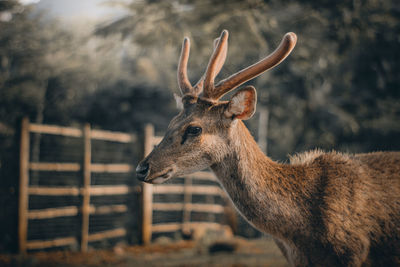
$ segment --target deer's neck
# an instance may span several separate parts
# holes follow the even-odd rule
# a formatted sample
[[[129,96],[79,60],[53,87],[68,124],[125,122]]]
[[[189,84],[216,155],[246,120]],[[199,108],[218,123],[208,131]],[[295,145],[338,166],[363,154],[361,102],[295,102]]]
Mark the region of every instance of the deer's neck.
[[[292,224],[304,225],[303,218],[303,206],[298,202],[302,197],[302,188],[301,181],[304,171],[301,167],[294,167],[287,165],[277,163],[265,156],[243,123],[239,120],[232,130],[230,136],[229,152],[224,159],[211,166],[212,170],[215,172],[226,191],[239,211],[254,225],[261,230],[282,238],[286,236],[294,229],[299,229]]]

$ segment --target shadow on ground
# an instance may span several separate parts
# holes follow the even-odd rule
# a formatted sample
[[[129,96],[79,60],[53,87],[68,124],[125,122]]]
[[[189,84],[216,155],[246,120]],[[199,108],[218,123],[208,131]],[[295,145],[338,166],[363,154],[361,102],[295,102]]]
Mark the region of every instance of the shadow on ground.
[[[95,250],[84,253],[67,251],[45,252],[32,253],[25,255],[0,255],[0,266],[21,266],[34,267],[45,266],[70,267],[97,266],[101,267],[110,266],[118,267],[129,266],[144,266],[148,267],[155,266],[221,266],[226,267],[233,266],[237,267],[242,266],[268,266],[279,267],[287,266],[286,261],[273,241],[269,238],[255,239],[251,240],[239,238],[217,241],[212,244],[205,245],[200,242],[190,241],[179,241],[173,242],[162,240],[154,244],[146,246],[118,246],[109,250]]]

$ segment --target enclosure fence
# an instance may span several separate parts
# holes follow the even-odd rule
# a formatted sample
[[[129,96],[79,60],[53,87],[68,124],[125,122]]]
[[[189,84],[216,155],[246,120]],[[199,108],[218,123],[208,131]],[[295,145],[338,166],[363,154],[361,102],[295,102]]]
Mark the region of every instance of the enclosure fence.
[[[86,251],[89,242],[126,235],[126,229],[122,227],[94,233],[89,233],[89,215],[102,214],[124,213],[128,210],[127,206],[122,204],[97,206],[91,205],[90,196],[124,195],[128,194],[136,189],[126,185],[117,185],[107,186],[91,185],[91,174],[96,173],[130,173],[134,167],[129,164],[92,164],[92,150],[91,145],[94,140],[102,140],[123,143],[134,143],[138,137],[130,134],[91,129],[89,124],[84,125],[83,129],[30,123],[28,119],[24,117],[21,129],[20,152],[20,175],[19,198],[19,248],[20,252],[33,249],[40,249],[59,246],[73,245],[79,242],[81,251]],[[82,146],[83,158],[82,162],[31,162],[30,157],[30,133],[65,136],[82,139]],[[46,240],[28,240],[28,225],[30,221],[64,217],[79,216],[81,220],[80,240],[75,236],[71,236]],[[30,171],[49,172],[68,172],[73,173],[82,179],[81,186],[54,186],[50,187],[33,185],[29,185]],[[80,205],[41,209],[29,209],[29,196],[79,196],[82,200]]]
[[[121,150],[131,147],[139,148],[143,153],[139,157],[146,155],[163,139],[154,135],[153,125],[146,125],[142,142],[138,142],[138,135],[93,129],[87,123],[81,128],[65,127],[32,123],[25,117],[21,124],[20,157],[19,220],[19,252],[65,246],[87,251],[88,243],[127,237],[133,226],[144,244],[150,243],[155,236],[179,232],[189,234],[201,229],[228,229],[235,219],[233,208],[213,173],[204,171],[173,179],[165,184],[155,185],[140,183],[134,178],[133,168],[138,163],[129,155],[121,154]],[[107,142],[113,149],[117,149],[119,157],[110,152],[110,148],[105,151],[106,157],[99,158],[100,149],[96,149],[95,142]],[[63,148],[58,149],[59,141],[50,141],[53,136],[71,139]],[[135,217],[138,225],[127,225],[123,220],[119,220],[116,216]],[[141,194],[141,201],[135,202],[128,199],[134,194]],[[46,147],[53,152],[46,156]],[[71,157],[70,153],[79,154],[78,157]],[[128,207],[128,203],[133,203],[134,207]],[[54,153],[61,154],[54,157]],[[40,156],[34,154],[41,152]],[[73,147],[70,142],[75,142]]]

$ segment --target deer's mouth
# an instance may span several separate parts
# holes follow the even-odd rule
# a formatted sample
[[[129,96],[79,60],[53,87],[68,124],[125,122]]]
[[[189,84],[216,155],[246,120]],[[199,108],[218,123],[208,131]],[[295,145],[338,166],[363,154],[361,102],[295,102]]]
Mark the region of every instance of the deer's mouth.
[[[166,181],[172,177],[174,173],[174,169],[173,168],[169,168],[167,171],[153,175],[153,178],[151,178],[145,181],[145,182],[153,184],[160,184]]]

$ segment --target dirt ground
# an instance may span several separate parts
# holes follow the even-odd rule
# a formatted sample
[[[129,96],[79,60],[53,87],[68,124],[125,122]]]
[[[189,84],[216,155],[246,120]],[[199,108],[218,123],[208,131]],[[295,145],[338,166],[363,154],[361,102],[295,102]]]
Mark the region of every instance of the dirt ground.
[[[205,244],[201,242],[189,241],[162,241],[146,246],[118,246],[108,250],[93,250],[85,253],[66,251],[42,252],[30,253],[26,255],[0,255],[0,266],[11,266],[44,267],[48,266],[69,267],[97,266],[102,267],[111,266],[115,267],[142,266],[148,267],[157,266],[221,266],[226,267],[233,266],[237,267],[246,266],[271,266],[275,267],[288,266],[281,253],[272,240],[268,238],[250,240],[239,238],[232,239]]]

